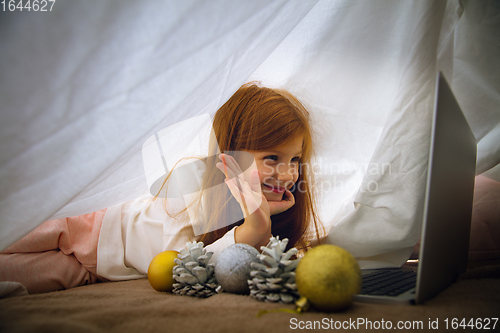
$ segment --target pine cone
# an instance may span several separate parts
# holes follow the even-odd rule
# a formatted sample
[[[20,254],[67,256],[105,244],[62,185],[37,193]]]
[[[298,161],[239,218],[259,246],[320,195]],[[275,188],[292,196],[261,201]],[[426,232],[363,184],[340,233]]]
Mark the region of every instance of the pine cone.
[[[251,262],[251,267],[255,269],[251,273],[252,280],[248,280],[250,291],[250,295],[260,301],[273,302],[292,303],[300,297],[295,283],[295,269],[301,259],[291,260],[289,259],[299,251],[295,248],[292,248],[285,253],[283,253],[288,243],[288,239],[284,238],[281,242],[278,237],[272,237],[269,243],[266,247],[261,247],[262,253],[258,257],[258,262]]]
[[[195,296],[202,298],[209,297],[217,293],[216,290],[218,286],[214,273],[214,265],[208,263],[214,252],[207,252],[204,246],[203,242],[198,242],[194,241],[186,243],[187,249],[181,249],[179,256],[173,261],[177,264],[173,269],[174,279],[179,283],[174,283],[172,292],[179,295]]]

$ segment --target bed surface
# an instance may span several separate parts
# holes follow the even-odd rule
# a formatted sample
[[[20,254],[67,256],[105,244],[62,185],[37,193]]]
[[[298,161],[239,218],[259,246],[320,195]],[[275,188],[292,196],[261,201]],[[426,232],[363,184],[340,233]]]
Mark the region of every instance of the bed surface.
[[[500,261],[470,262],[467,272],[462,275],[457,282],[431,300],[422,305],[383,305],[364,303],[355,303],[349,310],[339,313],[310,312],[301,314],[293,314],[285,312],[273,312],[257,317],[260,310],[271,310],[283,308],[293,309],[294,306],[259,302],[249,296],[222,293],[206,299],[201,299],[158,292],[152,289],[146,279],[118,282],[100,283],[57,292],[8,298],[0,300],[0,332],[187,332],[191,331],[216,332],[286,332],[295,331],[315,321],[333,327],[332,321],[351,322],[359,320],[369,320],[375,325],[390,322],[395,326],[400,321],[408,321],[407,325],[420,321],[424,325],[418,332],[437,331],[429,328],[429,317],[431,322],[438,319],[439,331],[444,331],[447,317],[450,326],[453,318],[462,319],[500,317]],[[360,331],[371,331],[363,324],[358,327]],[[500,332],[500,323],[497,323],[496,330]]]

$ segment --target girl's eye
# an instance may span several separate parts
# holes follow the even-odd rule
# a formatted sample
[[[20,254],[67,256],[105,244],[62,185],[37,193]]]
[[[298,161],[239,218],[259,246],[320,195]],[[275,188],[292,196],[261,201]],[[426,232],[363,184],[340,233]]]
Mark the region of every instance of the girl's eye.
[[[264,157],[265,160],[278,161],[278,156],[274,155],[271,155]]]
[[[292,162],[299,162],[300,161],[300,157],[298,156],[293,158],[292,157]]]

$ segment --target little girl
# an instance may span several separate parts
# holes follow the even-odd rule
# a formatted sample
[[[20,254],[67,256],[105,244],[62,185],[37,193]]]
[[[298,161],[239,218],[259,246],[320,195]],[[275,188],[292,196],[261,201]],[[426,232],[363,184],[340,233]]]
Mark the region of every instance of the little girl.
[[[0,254],[0,281],[14,281],[23,284],[30,294],[70,288],[100,281],[130,279],[144,277],[152,258],[163,250],[181,250],[189,240],[203,241],[209,251],[214,251],[213,261],[225,247],[235,243],[247,243],[259,249],[267,244],[272,235],[290,239],[288,245],[305,251],[311,241],[318,242],[323,230],[315,213],[312,186],[312,173],[308,166],[312,156],[312,141],[308,112],[298,100],[286,91],[261,87],[255,84],[245,84],[215,113],[213,127],[216,142],[210,142],[210,158],[205,159],[200,181],[202,190],[211,189],[210,195],[201,190],[195,201],[186,208],[185,203],[175,198],[162,199],[148,195],[91,214],[49,221],[44,223]],[[205,232],[196,237],[187,211],[193,208],[201,214],[197,218],[202,219]],[[240,157],[229,152],[241,152],[252,157],[254,168],[247,172],[242,169]],[[169,176],[163,185],[168,189]],[[235,204],[238,211],[235,215]]]

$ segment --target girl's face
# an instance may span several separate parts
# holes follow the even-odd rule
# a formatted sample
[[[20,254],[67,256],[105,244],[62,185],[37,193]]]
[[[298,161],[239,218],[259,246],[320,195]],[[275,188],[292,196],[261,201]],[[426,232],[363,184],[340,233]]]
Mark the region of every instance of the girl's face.
[[[303,137],[300,136],[288,142],[272,149],[253,151],[246,151],[253,154],[259,174],[262,192],[268,201],[282,201],[285,189],[290,190],[299,177],[299,164],[302,153]]]

